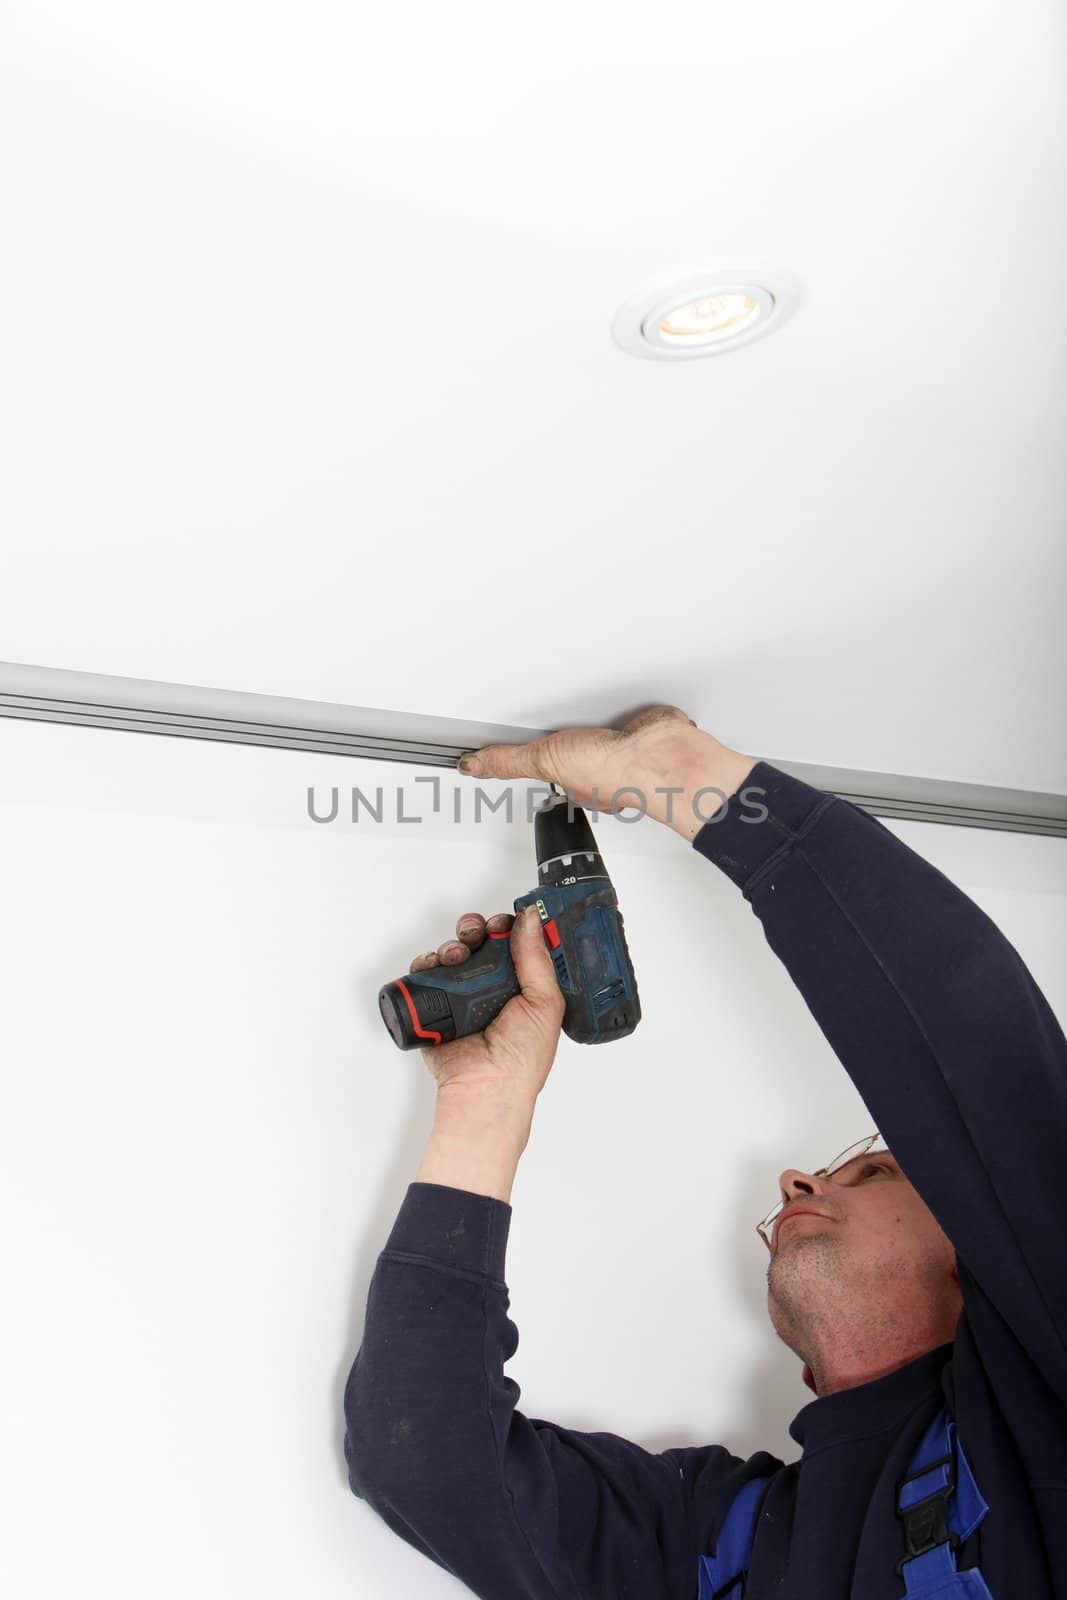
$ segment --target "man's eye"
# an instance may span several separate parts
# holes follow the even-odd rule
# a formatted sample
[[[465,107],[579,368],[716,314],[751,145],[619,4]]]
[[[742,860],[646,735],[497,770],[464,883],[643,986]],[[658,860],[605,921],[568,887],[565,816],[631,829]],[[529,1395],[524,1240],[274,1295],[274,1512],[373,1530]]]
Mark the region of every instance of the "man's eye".
[[[883,1164],[872,1164],[866,1168],[863,1174],[864,1178],[872,1172],[886,1171],[889,1169]]]

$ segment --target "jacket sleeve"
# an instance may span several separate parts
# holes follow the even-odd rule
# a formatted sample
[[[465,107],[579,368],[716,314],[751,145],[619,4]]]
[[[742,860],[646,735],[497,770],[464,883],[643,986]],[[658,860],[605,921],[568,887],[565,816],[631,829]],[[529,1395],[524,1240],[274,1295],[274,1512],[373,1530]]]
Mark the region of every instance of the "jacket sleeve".
[[[345,1390],[346,1450],[350,1487],[406,1542],[464,1582],[481,1600],[692,1600],[699,1555],[689,1524],[687,1482],[696,1468],[726,1495],[752,1471],[719,1445],[653,1454],[614,1434],[577,1432],[524,1416],[516,1407],[521,1389],[502,1369],[519,1345],[503,1274],[512,1206],[491,1197],[418,1181],[411,1184],[370,1284],[363,1340]]]
[[[944,875],[863,810],[760,761],[726,807],[699,830],[692,845],[738,884],[831,1046],[852,1079],[890,1150],[955,1247],[960,1258],[1057,1395],[1067,1400],[1067,1254],[1062,1239],[1064,1161],[1067,1150],[1067,1043],[1054,1015],[1015,949],[986,914]]]

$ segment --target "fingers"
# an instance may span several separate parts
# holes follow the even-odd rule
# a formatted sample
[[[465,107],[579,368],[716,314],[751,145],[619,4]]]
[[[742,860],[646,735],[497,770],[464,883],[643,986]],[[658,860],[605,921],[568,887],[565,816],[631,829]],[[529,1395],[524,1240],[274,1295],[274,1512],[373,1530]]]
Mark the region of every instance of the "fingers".
[[[478,776],[500,778],[518,778],[527,777],[550,781],[550,776],[544,769],[541,759],[544,741],[538,740],[523,744],[493,744],[471,752],[460,759],[459,770]]]
[[[537,917],[528,926],[524,917],[521,925],[513,929],[511,936],[511,950],[516,973],[524,998],[553,1024],[558,1027],[564,1012],[565,1004],[556,975],[552,959],[545,945],[541,922]]]
[[[478,949],[490,933],[509,931],[515,919],[513,914],[506,913],[496,914],[486,921],[479,913],[467,913],[458,918],[456,926],[458,938],[446,940],[435,950],[415,956],[408,967],[411,972],[429,970],[436,966],[455,966],[467,960],[472,950]]]

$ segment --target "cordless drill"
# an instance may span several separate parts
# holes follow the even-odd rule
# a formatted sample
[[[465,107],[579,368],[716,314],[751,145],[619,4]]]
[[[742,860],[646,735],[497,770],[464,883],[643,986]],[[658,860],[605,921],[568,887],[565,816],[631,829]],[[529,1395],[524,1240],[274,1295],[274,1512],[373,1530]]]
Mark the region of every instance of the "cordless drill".
[[[619,1039],[633,1032],[641,1017],[637,988],[616,896],[585,812],[554,793],[533,816],[539,886],[513,901],[516,915],[532,902],[537,907],[543,933],[565,1003],[563,1030],[576,1042],[590,1044]],[[384,985],[379,992],[380,1015],[400,1049],[428,1048],[483,1030],[520,989],[510,950],[509,933],[490,933],[481,947],[455,968],[443,966],[408,974]]]

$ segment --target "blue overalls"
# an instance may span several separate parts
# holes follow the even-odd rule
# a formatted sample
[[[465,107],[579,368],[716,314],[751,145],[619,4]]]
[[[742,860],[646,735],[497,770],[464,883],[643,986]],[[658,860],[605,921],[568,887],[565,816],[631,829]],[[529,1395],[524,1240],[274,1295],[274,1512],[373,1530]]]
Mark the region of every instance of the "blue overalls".
[[[946,1406],[942,1406],[912,1453],[907,1476],[898,1484],[897,1513],[904,1522],[905,1553],[895,1568],[905,1583],[907,1600],[925,1600],[936,1595],[939,1600],[994,1600],[978,1569],[957,1570],[955,1550],[975,1531],[989,1509],[979,1491]],[[716,1555],[699,1557],[699,1600],[742,1600],[758,1512],[769,1477],[750,1479],[732,1502],[716,1545]]]

